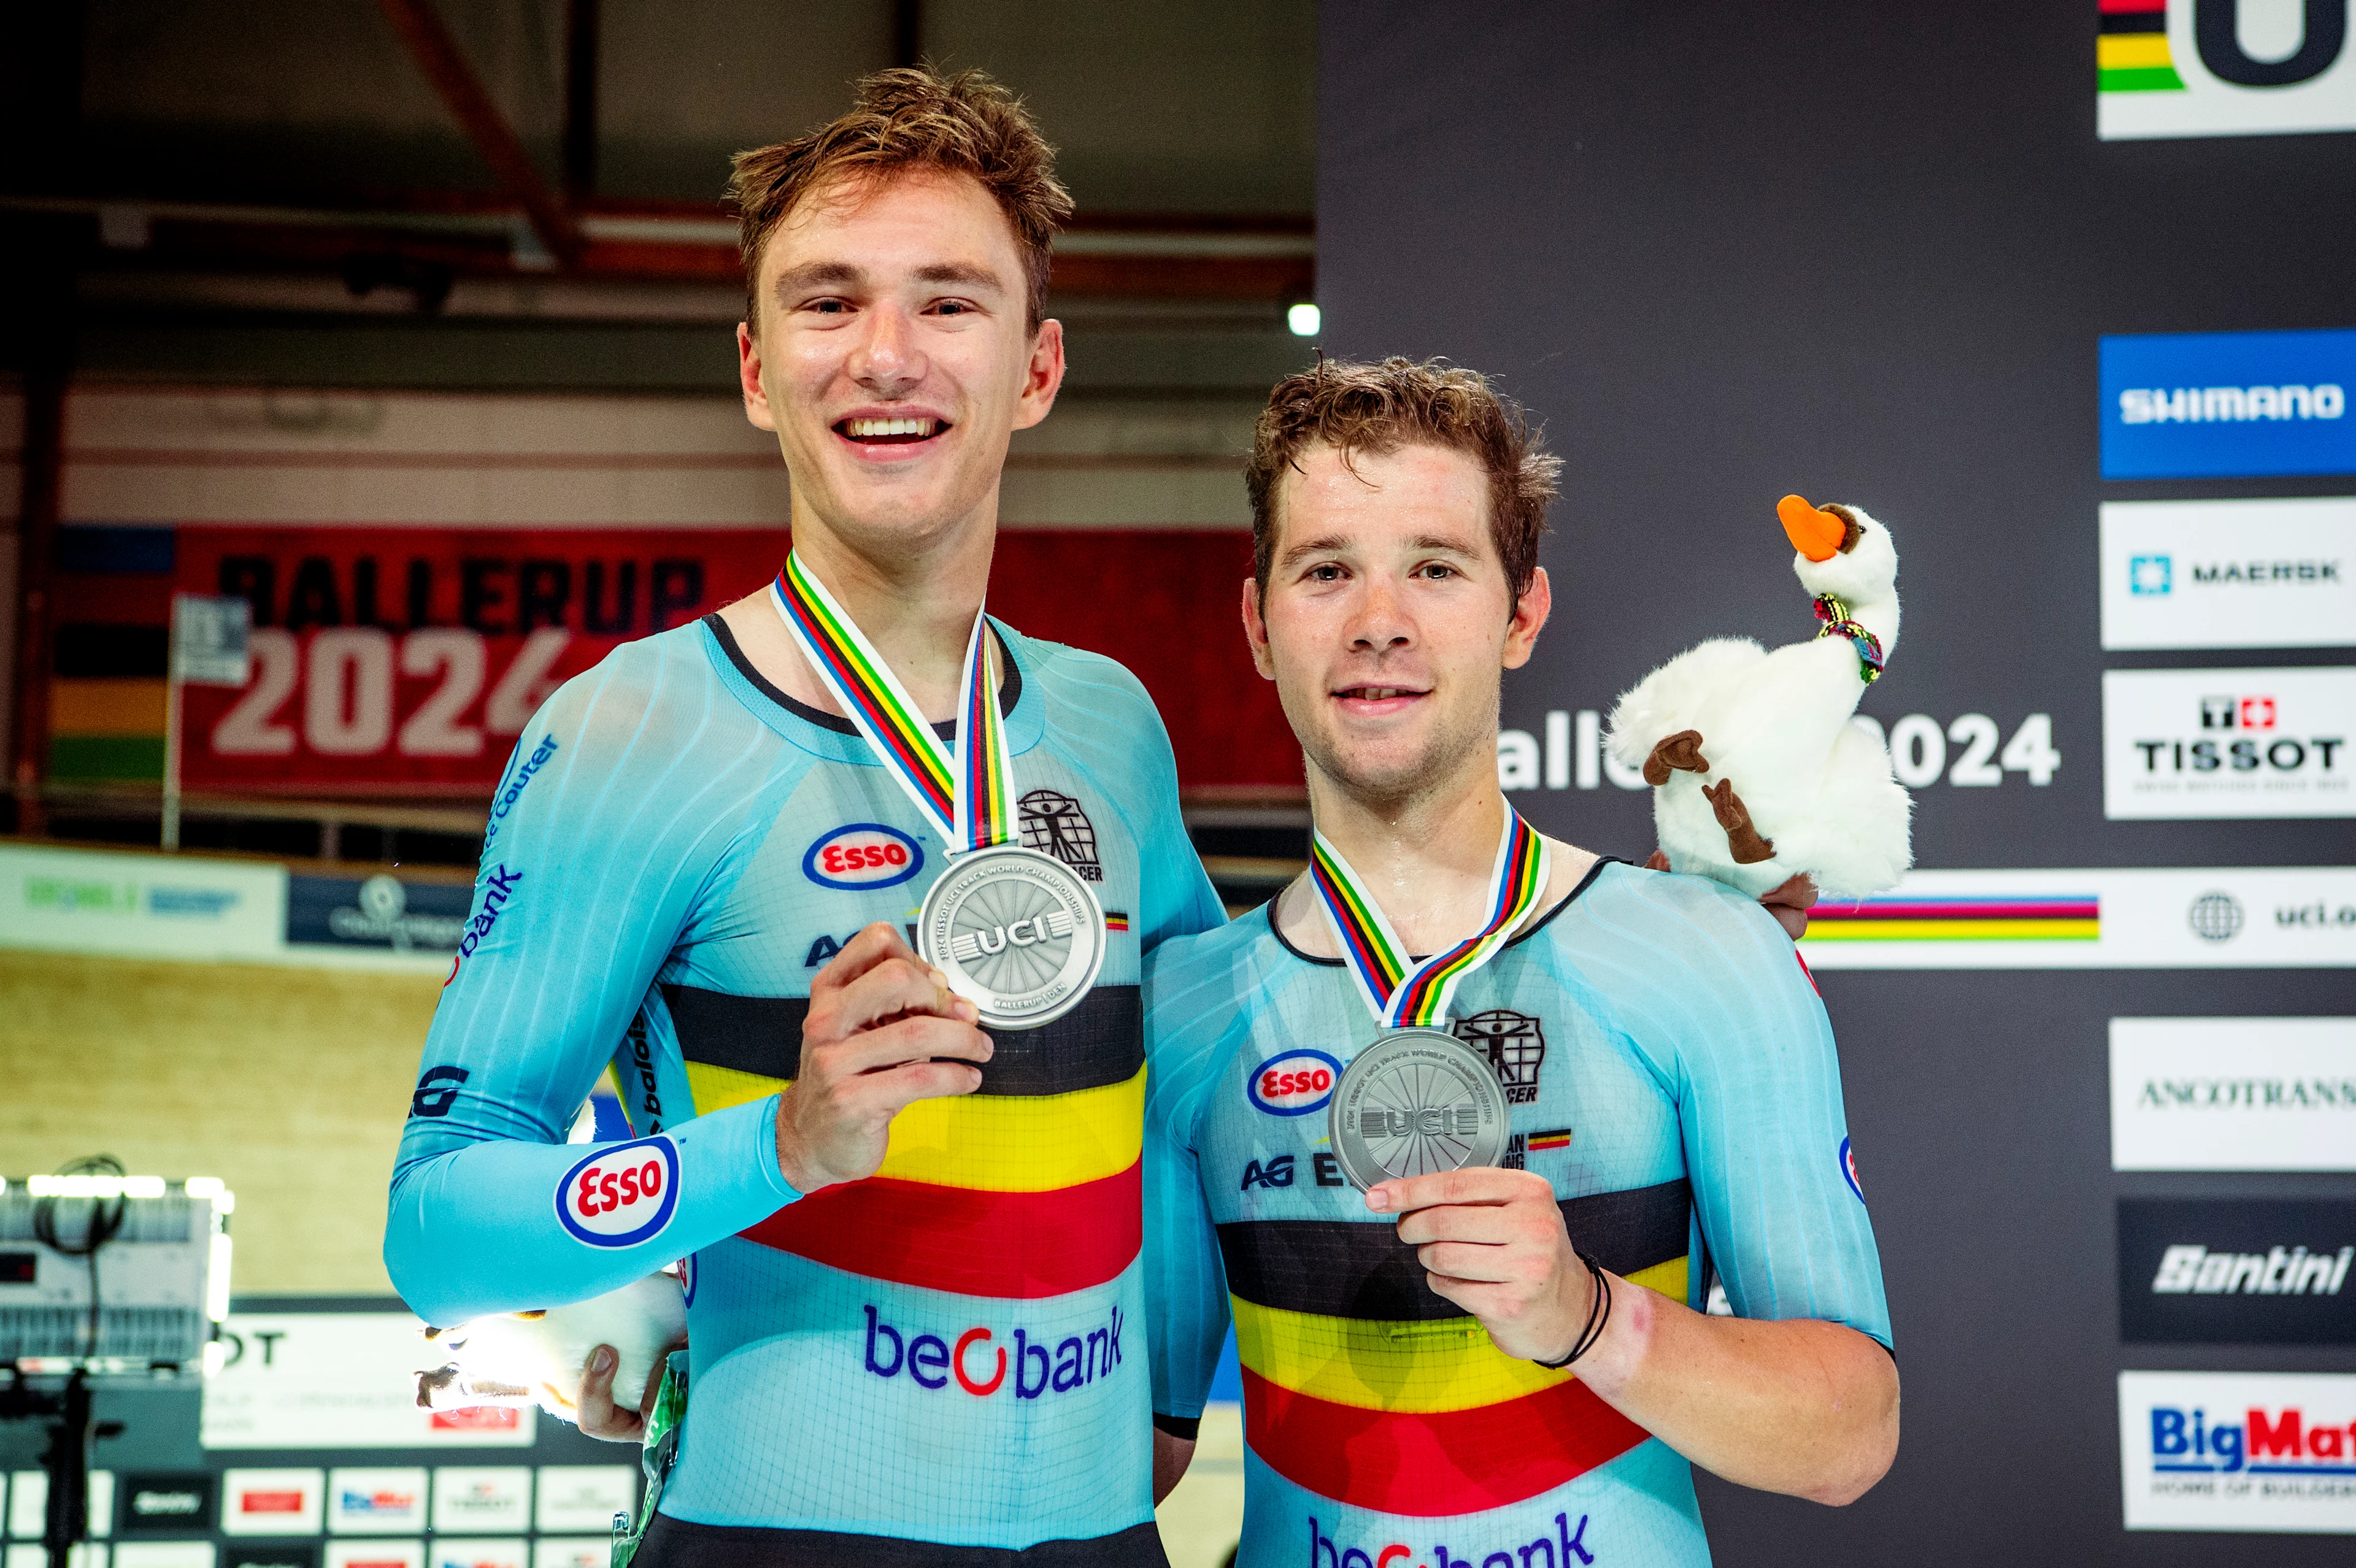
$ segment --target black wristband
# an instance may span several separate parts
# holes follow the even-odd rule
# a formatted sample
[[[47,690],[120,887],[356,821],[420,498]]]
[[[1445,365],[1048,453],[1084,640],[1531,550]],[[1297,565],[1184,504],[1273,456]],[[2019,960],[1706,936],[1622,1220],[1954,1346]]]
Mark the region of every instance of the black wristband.
[[[1592,1255],[1583,1253],[1576,1253],[1590,1270],[1593,1282],[1589,1317],[1571,1349],[1561,1360],[1549,1361],[1532,1358],[1535,1364],[1552,1370],[1567,1368],[1593,1348],[1608,1325],[1612,1306],[1612,1295],[1608,1277],[1598,1261]]]

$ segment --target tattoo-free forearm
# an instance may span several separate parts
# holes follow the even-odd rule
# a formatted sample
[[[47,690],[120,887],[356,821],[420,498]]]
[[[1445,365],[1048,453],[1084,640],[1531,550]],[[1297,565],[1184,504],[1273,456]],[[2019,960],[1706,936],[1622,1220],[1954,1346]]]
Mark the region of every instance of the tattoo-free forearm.
[[[1807,1319],[1769,1321],[1705,1316],[1649,1290],[1613,1278],[1613,1317],[1601,1340],[1576,1366],[1592,1392],[1693,1462],[1731,1482],[1835,1505],[1854,1501],[1879,1479],[1894,1459],[1899,1432],[1900,1387],[1894,1362],[1879,1342],[1843,1325]]]

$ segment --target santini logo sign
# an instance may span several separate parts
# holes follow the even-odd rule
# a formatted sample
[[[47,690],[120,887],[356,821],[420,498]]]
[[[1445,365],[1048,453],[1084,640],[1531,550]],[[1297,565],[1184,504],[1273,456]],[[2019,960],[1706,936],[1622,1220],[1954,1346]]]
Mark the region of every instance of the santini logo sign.
[[[2349,43],[2350,0],[2101,0],[2097,44],[2098,128],[2103,140],[2337,131],[2356,128],[2356,59]]]
[[[2356,473],[2356,420],[2348,410],[2348,388],[2356,385],[2356,329],[2104,336],[2100,342],[2103,477],[2120,479]]]
[[[2345,1289],[2351,1264],[2356,1261],[2356,1201],[2346,1200],[2121,1200],[2117,1207],[2122,1339],[2128,1342],[2356,1344],[2356,1294]]]

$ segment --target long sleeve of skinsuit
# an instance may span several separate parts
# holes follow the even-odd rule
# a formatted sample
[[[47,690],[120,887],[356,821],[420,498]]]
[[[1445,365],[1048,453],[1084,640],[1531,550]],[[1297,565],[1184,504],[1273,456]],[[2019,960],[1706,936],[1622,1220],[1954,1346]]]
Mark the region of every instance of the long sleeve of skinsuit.
[[[596,1149],[564,1143],[573,1115],[620,1047],[676,945],[733,883],[802,768],[775,733],[751,721],[712,676],[695,626],[625,647],[554,694],[519,744],[498,795],[463,945],[434,1019],[391,1186],[384,1257],[397,1289],[420,1316],[446,1326],[490,1312],[558,1306],[615,1289],[763,1219],[798,1196],[780,1176],[774,1144],[775,1095],[653,1127],[640,1121],[641,1138]]]

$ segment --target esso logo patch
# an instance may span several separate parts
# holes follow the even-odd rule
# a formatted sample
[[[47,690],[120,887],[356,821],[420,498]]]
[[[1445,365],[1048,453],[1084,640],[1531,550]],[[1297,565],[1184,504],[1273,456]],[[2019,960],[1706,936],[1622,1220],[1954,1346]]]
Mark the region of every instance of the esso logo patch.
[[[873,823],[847,825],[818,839],[806,853],[802,868],[809,880],[833,889],[854,890],[887,887],[908,881],[917,874],[925,862],[922,849],[912,837],[891,827]]]
[[[668,1136],[659,1136],[605,1147],[575,1165],[560,1182],[555,1196],[556,1213],[565,1229],[583,1243],[601,1247],[628,1247],[650,1240],[667,1227],[676,1209],[679,1164],[675,1145]]]
[[[1338,1060],[1321,1051],[1302,1049],[1268,1060],[1257,1069],[1246,1086],[1251,1102],[1262,1112],[1287,1116],[1308,1115],[1325,1107],[1342,1072]]]
[[[1844,1178],[1855,1195],[1863,1202],[1864,1197],[1857,1173],[1856,1162],[1850,1140],[1845,1136],[1839,1146],[1838,1156],[1839,1164]]]

